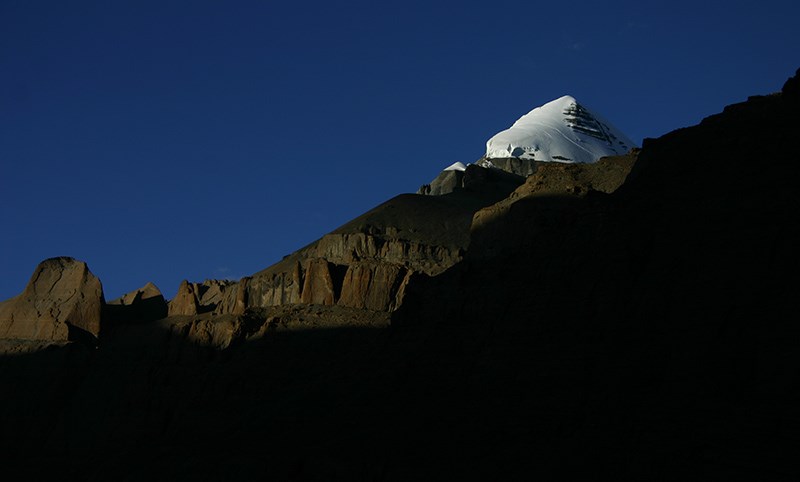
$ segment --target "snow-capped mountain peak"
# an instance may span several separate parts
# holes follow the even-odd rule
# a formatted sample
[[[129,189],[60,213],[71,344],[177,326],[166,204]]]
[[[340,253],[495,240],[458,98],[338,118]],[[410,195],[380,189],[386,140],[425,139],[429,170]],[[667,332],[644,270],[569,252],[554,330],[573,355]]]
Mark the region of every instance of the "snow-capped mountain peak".
[[[627,136],[605,120],[578,102],[574,97],[566,95],[534,109],[521,117],[509,128],[500,132],[488,140],[485,158],[515,158],[544,161],[571,163],[592,163],[605,156],[625,154],[636,145]]]

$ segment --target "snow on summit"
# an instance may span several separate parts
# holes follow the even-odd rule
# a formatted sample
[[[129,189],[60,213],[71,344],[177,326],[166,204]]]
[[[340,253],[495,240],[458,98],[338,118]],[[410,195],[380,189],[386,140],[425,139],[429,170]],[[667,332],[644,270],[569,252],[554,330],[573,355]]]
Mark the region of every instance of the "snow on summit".
[[[609,123],[588,109],[571,96],[564,96],[534,109],[520,118],[509,128],[498,133],[487,141],[486,158],[515,158],[544,161],[571,163],[592,163],[605,156],[626,154],[635,145],[628,137]]]
[[[457,161],[443,170],[445,171],[465,171],[466,169],[466,165],[461,162]]]

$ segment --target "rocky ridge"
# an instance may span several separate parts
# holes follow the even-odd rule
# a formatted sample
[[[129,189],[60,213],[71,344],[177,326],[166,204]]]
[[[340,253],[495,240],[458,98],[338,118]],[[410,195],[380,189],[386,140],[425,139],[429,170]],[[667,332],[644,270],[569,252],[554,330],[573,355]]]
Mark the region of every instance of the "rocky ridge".
[[[400,195],[373,209],[270,267],[237,281],[211,279],[200,282],[182,281],[175,297],[167,303],[159,289],[150,283],[102,306],[102,315],[90,323],[95,329],[89,333],[98,336],[100,324],[142,323],[168,317],[196,317],[208,327],[208,316],[240,316],[253,309],[297,305],[339,306],[343,308],[391,313],[402,306],[409,285],[417,277],[436,277],[460,262],[468,249],[475,228],[493,212],[500,210],[530,184],[518,172],[537,173],[540,179],[552,170],[564,170],[558,164],[522,159],[494,159],[496,166],[488,161],[446,171],[430,185],[420,189],[428,195]],[[67,340],[63,334],[22,333],[9,328],[2,337],[17,340],[39,337],[49,340]],[[621,183],[627,171],[623,168],[602,181],[615,187]],[[608,175],[605,162],[574,169]],[[8,301],[5,313],[16,313],[20,308]],[[584,182],[583,191],[589,193],[595,186]]]
[[[99,302],[101,313],[95,319],[72,321],[73,326],[92,325],[91,334],[97,337],[101,326],[151,322],[167,317],[183,326],[187,316],[203,325],[202,330],[179,331],[191,339],[231,337],[226,323],[241,323],[240,317],[252,310],[293,305],[334,306],[350,309],[389,313],[401,308],[410,284],[415,283],[417,277],[437,277],[459,263],[467,252],[475,232],[490,217],[502,212],[515,199],[544,185],[550,189],[562,189],[565,182],[572,193],[585,194],[595,189],[614,190],[622,181],[636,156],[632,155],[626,162],[610,160],[591,165],[573,167],[544,162],[529,161],[531,170],[537,174],[525,181],[521,176],[495,168],[470,165],[463,171],[451,171],[459,174],[459,183],[437,196],[403,195],[395,197],[264,270],[238,281],[208,280],[200,283],[183,280],[175,297],[167,303],[158,288],[151,283],[107,303]],[[66,328],[57,322],[53,326],[64,332],[41,334],[37,322],[30,325],[10,324],[1,337],[10,340],[67,340]],[[8,319],[32,318],[13,299],[1,305]],[[556,180],[556,172],[573,172],[581,175]],[[67,264],[86,265],[67,258],[59,258]],[[21,333],[20,325],[37,333]],[[50,302],[57,304],[64,301],[56,295]],[[228,345],[214,341],[217,346]],[[14,345],[5,352],[17,349]],[[212,321],[217,316],[220,324]]]
[[[252,308],[300,304],[331,305],[375,311],[392,312],[402,305],[406,287],[416,273],[437,276],[461,260],[469,245],[471,223],[474,212],[504,198],[523,182],[524,178],[498,170],[469,165],[456,188],[437,196],[400,195],[380,205],[271,266],[237,282],[210,280],[200,283],[182,283],[175,298],[170,303],[170,314],[192,315],[207,312],[218,314],[241,314],[248,308]]]

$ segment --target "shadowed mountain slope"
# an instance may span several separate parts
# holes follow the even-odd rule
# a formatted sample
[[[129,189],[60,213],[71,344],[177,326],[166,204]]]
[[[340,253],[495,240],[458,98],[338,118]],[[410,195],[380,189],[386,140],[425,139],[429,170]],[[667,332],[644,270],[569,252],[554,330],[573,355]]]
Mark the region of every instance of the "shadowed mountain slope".
[[[794,407],[800,396],[797,382],[800,353],[793,345],[800,335],[795,319],[800,221],[796,181],[800,176],[800,158],[791,141],[800,129],[796,77],[779,94],[752,98],[702,122],[646,142],[625,184],[613,194],[551,190],[543,195],[525,190],[535,183],[535,175],[507,201],[503,212],[473,226],[472,243],[464,261],[438,277],[420,278],[407,291],[405,304],[394,316],[395,323],[491,326],[480,361],[487,375],[474,382],[492,395],[486,411],[508,411],[508,400],[525,400],[534,422],[540,424],[550,411],[574,410],[583,417],[570,431],[551,440],[591,454],[616,467],[611,473],[672,479],[743,476],[785,481],[800,474],[800,466],[792,454],[800,427]]]

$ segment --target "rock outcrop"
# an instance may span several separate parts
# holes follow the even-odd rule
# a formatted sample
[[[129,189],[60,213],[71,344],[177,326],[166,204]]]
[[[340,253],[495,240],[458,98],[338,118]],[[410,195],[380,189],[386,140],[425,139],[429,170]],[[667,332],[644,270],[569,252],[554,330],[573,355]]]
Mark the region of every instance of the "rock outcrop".
[[[88,334],[98,338],[101,331],[104,300],[103,290],[100,280],[91,273],[86,263],[67,257],[59,257],[45,260],[38,265],[23,293],[0,304],[0,339],[63,341],[72,340]]]
[[[160,290],[152,283],[148,282],[145,286],[136,290],[130,292],[117,299],[108,302],[106,306],[107,318],[109,322],[145,322],[157,320],[168,316],[168,306]]]
[[[315,258],[308,261],[305,272],[303,288],[300,302],[307,304],[333,305],[337,298],[334,287],[333,278],[330,271],[335,267],[323,258]]]
[[[355,308],[377,311],[393,311],[402,304],[406,286],[413,272],[401,264],[379,263],[361,263],[350,265],[345,274],[341,296],[339,300],[339,305]]]
[[[231,314],[243,313],[246,306],[247,297],[246,282],[243,284],[227,280],[213,280],[206,280],[201,283],[193,283],[185,280],[181,282],[176,296],[168,303],[170,316],[175,315],[195,315],[204,313]],[[244,285],[244,290],[239,289]]]
[[[493,168],[497,169],[526,178],[536,172],[537,166],[551,164],[553,163],[549,162],[535,161],[531,159],[511,158],[494,158],[490,159],[482,158],[475,163],[482,167],[489,168]]]
[[[345,307],[381,311],[394,311],[403,303],[406,287],[415,273],[437,276],[462,260],[471,238],[471,227],[475,213],[502,200],[526,182],[517,172],[528,174],[541,169],[566,169],[564,165],[520,159],[500,160],[501,169],[485,161],[484,166],[473,164],[462,170],[447,170],[423,192],[436,195],[400,195],[375,208],[280,261],[272,266],[238,282],[208,280],[202,283],[182,283],[177,296],[170,303],[170,315],[193,315],[208,312],[219,314],[243,313],[246,308],[302,304],[337,305]],[[605,189],[588,181],[584,191]],[[624,175],[615,181],[614,187],[624,180]],[[600,177],[591,181],[597,184]]]
[[[525,183],[509,195],[506,199],[480,210],[475,213],[471,227],[472,239],[471,247],[476,256],[484,256],[488,253],[499,249],[508,250],[508,244],[516,242],[523,244],[527,242],[526,236],[514,235],[509,234],[509,239],[503,241],[502,248],[496,241],[497,234],[492,227],[494,223],[508,215],[517,202],[528,203],[541,199],[544,204],[553,199],[561,199],[566,202],[587,196],[613,193],[622,185],[636,162],[640,149],[634,149],[627,155],[602,158],[598,162],[590,164],[569,164],[533,161],[533,174],[527,178]],[[529,232],[529,236],[536,236],[537,232]],[[524,230],[524,226],[518,228]]]
[[[304,283],[304,268],[301,264],[301,256],[292,256],[261,272],[257,273],[251,277],[246,287],[247,293],[248,306],[275,306],[301,303],[301,294]]]
[[[422,185],[417,192],[417,194],[426,195],[445,195],[463,187],[463,179],[466,171],[456,170],[443,170],[431,183]]]
[[[523,159],[494,159],[490,161],[482,158],[474,164],[467,165],[464,170],[444,170],[430,183],[420,187],[417,194],[439,196],[462,190],[486,194],[493,193],[497,201],[512,191],[523,182],[527,176],[535,172],[536,166],[539,162]]]
[[[176,296],[168,303],[168,316],[181,315],[195,315],[199,313],[200,306],[197,294],[197,283],[191,283],[184,279],[179,286]]]
[[[177,296],[170,303],[170,315],[192,315],[207,312],[218,314],[243,313],[246,308],[302,304],[332,305],[377,311],[393,311],[402,304],[406,286],[414,272],[434,276],[442,273],[462,259],[470,241],[470,226],[475,212],[504,198],[523,182],[523,178],[499,170],[468,166],[457,190],[442,196],[400,195],[366,213],[268,268],[238,282],[208,280],[202,283],[182,283]]]

